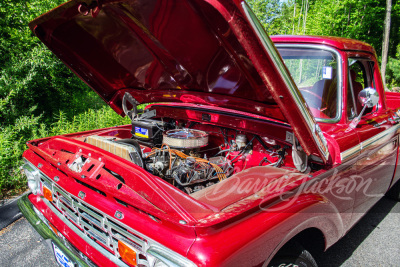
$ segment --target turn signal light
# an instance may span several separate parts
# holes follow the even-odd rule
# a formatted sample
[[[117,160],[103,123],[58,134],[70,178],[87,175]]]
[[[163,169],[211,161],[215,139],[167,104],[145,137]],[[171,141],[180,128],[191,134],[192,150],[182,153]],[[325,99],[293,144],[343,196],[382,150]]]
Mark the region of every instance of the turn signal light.
[[[48,201],[52,202],[53,200],[52,191],[45,186],[43,184],[43,193],[44,199],[45,197]]]
[[[131,246],[120,240],[119,239],[118,244],[119,253],[122,259],[127,263],[133,266],[137,266],[137,254],[134,248]]]
[[[49,222],[50,223],[48,223],[50,227],[56,235],[58,235],[58,231],[55,227],[54,225]]]

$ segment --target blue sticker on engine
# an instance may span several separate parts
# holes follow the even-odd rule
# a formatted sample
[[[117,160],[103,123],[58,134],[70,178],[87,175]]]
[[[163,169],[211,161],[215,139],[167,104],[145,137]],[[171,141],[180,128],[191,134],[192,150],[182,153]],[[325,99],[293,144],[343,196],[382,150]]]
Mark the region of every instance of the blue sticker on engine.
[[[135,127],[135,135],[141,137],[147,138],[149,137],[148,134],[148,129],[143,128],[139,127]]]

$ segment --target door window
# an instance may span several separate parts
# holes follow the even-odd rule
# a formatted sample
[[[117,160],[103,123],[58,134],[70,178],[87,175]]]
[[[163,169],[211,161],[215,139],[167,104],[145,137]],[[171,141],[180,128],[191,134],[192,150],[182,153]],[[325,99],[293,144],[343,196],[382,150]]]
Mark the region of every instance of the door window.
[[[374,88],[373,71],[374,66],[374,62],[369,60],[359,59],[354,59],[350,58],[348,61],[348,70],[347,103],[347,112],[349,120],[354,118],[359,115],[363,108],[361,104],[358,99],[358,95],[360,91],[368,87]],[[363,114],[363,116],[370,113],[376,109],[374,108],[366,108]]]

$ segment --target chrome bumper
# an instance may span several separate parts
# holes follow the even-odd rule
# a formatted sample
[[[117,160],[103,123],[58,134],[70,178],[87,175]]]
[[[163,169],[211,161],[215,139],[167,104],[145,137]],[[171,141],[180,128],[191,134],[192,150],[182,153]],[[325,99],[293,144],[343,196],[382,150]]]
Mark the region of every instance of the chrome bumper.
[[[76,266],[83,267],[91,267],[95,266],[89,259],[78,251],[74,251],[74,249],[70,243],[69,245],[67,240],[63,240],[54,233],[48,226],[36,213],[32,204],[28,199],[28,195],[23,195],[18,201],[18,206],[21,212],[37,233],[51,246],[51,243],[55,244]]]

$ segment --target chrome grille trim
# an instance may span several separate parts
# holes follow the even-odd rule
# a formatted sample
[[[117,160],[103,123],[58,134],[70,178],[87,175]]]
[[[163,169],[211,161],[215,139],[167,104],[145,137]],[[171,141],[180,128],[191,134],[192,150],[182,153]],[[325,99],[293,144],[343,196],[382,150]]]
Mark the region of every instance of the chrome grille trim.
[[[93,240],[88,236],[84,234],[80,234],[80,229],[68,219],[62,216],[64,215],[56,208],[46,199],[42,198],[43,202],[63,221],[68,227],[76,233],[87,243],[94,248],[100,252],[106,257],[117,265],[125,267],[130,267],[118,258],[118,257],[111,253]]]
[[[144,237],[138,237],[128,231],[128,227],[122,225],[96,209],[83,201],[71,195],[58,186],[42,173],[41,172],[41,177],[42,182],[51,188],[53,193],[53,203],[43,198],[43,200],[59,217],[67,220],[74,224],[74,231],[96,240],[109,250],[108,253],[112,254],[116,257],[119,257],[118,249],[118,241],[121,237],[125,240],[130,241],[142,253],[146,251],[149,246]]]

